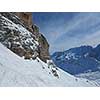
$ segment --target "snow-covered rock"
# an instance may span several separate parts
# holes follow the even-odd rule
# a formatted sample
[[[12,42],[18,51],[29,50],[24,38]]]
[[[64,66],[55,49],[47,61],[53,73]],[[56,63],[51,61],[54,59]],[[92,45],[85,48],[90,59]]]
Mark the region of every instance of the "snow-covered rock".
[[[45,37],[39,32],[39,28],[33,23],[32,22],[32,13],[28,13],[20,12],[18,14],[20,16],[16,16],[17,14],[17,13],[5,12],[1,12],[0,15],[0,42],[15,53],[22,57],[24,56],[24,58],[29,59],[33,57],[34,56],[34,52],[37,52],[40,59],[41,57],[42,61],[45,61],[45,63],[47,59],[50,59],[49,52],[49,45]]]
[[[6,14],[10,15],[5,17],[1,12],[0,17],[0,32],[1,30],[0,35],[0,42],[3,44],[15,53],[22,57],[22,56],[26,56],[24,55],[28,52],[33,55],[34,51],[38,49],[39,48],[37,48],[39,44],[38,43],[34,38],[34,35],[26,29],[26,28],[21,22],[18,18],[17,19],[13,13],[6,13],[5,16]],[[16,19],[16,23],[15,21]],[[14,20],[11,20],[12,19]]]

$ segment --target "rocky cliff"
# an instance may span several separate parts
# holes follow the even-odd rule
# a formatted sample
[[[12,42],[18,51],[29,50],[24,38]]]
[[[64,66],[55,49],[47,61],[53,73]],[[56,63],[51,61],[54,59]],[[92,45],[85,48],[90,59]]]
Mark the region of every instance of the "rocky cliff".
[[[4,12],[0,13],[0,42],[2,43],[15,53],[22,57],[26,58],[24,59],[29,59],[33,58],[33,59],[38,56],[39,58],[45,62],[46,62],[46,60],[50,58],[49,55],[49,45],[46,39],[39,31],[39,27],[38,27],[33,23],[32,22],[32,13],[30,12],[19,12],[15,13],[7,12]]]

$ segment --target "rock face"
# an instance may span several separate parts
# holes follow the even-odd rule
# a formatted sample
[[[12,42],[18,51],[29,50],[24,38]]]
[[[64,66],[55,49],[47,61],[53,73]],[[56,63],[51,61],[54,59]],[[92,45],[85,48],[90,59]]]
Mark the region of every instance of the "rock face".
[[[30,12],[16,12],[15,14],[19,17],[24,24],[32,31],[32,24],[33,26],[32,21],[32,13]]]
[[[32,22],[32,13],[30,12],[21,12],[13,13],[4,12],[0,13],[0,42],[2,43],[11,50],[15,53],[22,57],[25,57],[23,58],[28,59],[33,58],[34,60],[34,57],[39,56],[39,58],[43,60],[45,63],[46,61],[46,60],[50,58],[49,55],[49,45],[46,39],[39,31],[39,27],[38,27],[34,24]]]
[[[38,51],[39,55],[39,56],[42,60],[46,62],[46,59],[50,59],[49,52],[49,45],[45,37],[40,33],[39,32],[39,27],[38,27],[32,23],[32,13],[30,12],[16,12],[15,14],[24,22],[27,27],[28,25],[28,29],[34,34],[36,39],[39,43]]]
[[[40,46],[39,44],[40,48],[39,46],[40,55],[39,53],[41,59],[44,61],[46,60],[44,59],[50,59],[49,52],[49,45],[45,37],[41,34],[41,36],[39,36],[39,42]]]

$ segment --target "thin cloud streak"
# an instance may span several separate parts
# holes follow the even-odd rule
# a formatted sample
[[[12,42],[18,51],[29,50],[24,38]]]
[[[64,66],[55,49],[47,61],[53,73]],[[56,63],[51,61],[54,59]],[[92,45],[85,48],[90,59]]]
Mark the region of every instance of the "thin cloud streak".
[[[66,50],[70,48],[79,46],[84,45],[96,45],[100,43],[100,32],[99,34],[100,26],[100,14],[99,12],[97,13],[62,13],[64,14],[58,13],[40,13],[40,16],[38,12],[38,18],[34,13],[35,19],[34,21],[40,26],[40,30],[46,37],[49,42],[50,46],[50,52],[52,53],[56,51],[59,51],[64,49]]]

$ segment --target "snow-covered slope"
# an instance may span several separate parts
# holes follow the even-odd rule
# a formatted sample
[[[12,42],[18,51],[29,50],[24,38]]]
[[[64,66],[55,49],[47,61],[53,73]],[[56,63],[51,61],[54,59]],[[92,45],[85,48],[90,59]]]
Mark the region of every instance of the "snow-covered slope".
[[[100,71],[97,71],[93,72],[89,72],[76,75],[76,77],[83,78],[93,81],[100,85]]]
[[[48,44],[41,34],[40,34],[36,27],[34,27],[33,28],[34,24],[32,26],[32,30],[30,30],[28,25],[26,25],[24,21],[21,20],[21,18],[16,16],[15,13],[9,13],[3,12],[5,13],[0,13],[0,43],[3,43],[1,44],[0,45],[0,86],[96,86],[98,85],[94,82],[91,82],[86,79],[81,78],[77,78],[67,73],[56,67],[54,63],[49,59],[48,61],[47,59],[49,55],[48,49]],[[42,61],[38,58],[41,58],[43,61]],[[42,62],[44,61],[47,62],[47,63]],[[72,56],[74,57],[74,53]],[[41,52],[44,51],[46,52]],[[43,41],[43,45],[42,43]],[[4,46],[5,44],[5,48]]]
[[[63,52],[57,52],[52,55],[52,58],[56,65],[58,66],[65,71],[70,73],[71,74],[72,74],[79,77],[88,79],[96,82],[100,84],[100,45],[96,45],[98,46],[94,48],[91,46],[84,46],[73,48],[70,49]]]
[[[60,69],[58,69],[59,78],[56,77],[52,74],[50,69],[49,69],[47,64],[43,62],[38,58],[35,60],[25,60],[22,58],[18,56],[9,50],[1,44],[0,45],[0,86],[96,86],[96,84],[85,79],[80,78],[80,79],[70,75],[71,74],[69,74],[65,72]]]

